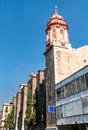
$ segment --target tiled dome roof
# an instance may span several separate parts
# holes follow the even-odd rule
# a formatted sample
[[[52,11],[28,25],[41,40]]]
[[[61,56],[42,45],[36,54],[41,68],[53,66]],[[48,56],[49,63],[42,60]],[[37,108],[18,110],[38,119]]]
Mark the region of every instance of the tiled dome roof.
[[[49,30],[51,27],[51,26],[55,26],[54,25],[58,27],[61,27],[68,30],[68,26],[66,21],[62,16],[58,15],[58,11],[56,10],[55,9],[54,14],[49,21],[47,25],[46,33],[48,29]]]

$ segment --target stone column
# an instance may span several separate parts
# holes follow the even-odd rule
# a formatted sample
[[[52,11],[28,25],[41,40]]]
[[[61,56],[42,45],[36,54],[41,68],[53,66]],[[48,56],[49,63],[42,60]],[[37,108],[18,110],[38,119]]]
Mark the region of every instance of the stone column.
[[[18,121],[20,109],[21,96],[21,93],[19,91],[16,96],[16,112],[15,125],[15,130],[18,130]]]
[[[27,85],[24,85],[23,88],[23,98],[22,99],[24,100],[21,101],[23,105],[22,108],[22,123],[21,130],[24,130],[25,126],[24,122],[25,120],[25,116],[27,115],[25,115],[27,104],[27,93],[28,89]]]

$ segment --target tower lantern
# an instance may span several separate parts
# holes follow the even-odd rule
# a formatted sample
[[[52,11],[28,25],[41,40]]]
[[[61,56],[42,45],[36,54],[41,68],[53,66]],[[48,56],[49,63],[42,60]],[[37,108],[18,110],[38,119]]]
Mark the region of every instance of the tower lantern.
[[[46,50],[48,50],[50,46],[55,45],[62,47],[69,48],[71,47],[70,42],[69,44],[68,33],[69,28],[66,21],[62,16],[58,15],[58,11],[57,8],[55,8],[54,15],[52,16],[47,24],[46,33]]]

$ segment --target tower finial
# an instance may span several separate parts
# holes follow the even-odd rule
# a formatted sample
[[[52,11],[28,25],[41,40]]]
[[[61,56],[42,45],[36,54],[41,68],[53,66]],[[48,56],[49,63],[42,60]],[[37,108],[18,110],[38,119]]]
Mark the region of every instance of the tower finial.
[[[58,7],[56,6],[58,5],[55,5],[55,9],[56,11]]]
[[[57,5],[55,5],[55,9],[54,13],[57,14],[58,14],[58,9]]]

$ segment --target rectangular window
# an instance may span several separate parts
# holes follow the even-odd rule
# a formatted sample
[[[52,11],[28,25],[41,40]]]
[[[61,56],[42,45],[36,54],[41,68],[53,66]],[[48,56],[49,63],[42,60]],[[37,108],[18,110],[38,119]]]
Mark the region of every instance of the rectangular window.
[[[88,89],[88,72],[85,76],[86,80],[86,86]]]
[[[79,78],[80,84],[81,91],[82,90],[86,89],[85,79],[84,75]]]
[[[62,87],[61,90],[61,98],[64,98],[64,87]]]
[[[80,92],[81,90],[80,81],[78,77],[76,80],[76,92]]]
[[[5,113],[9,112],[8,111],[8,107],[5,107]]]
[[[56,118],[62,118],[63,117],[62,110],[62,105],[61,105],[57,107],[56,108]]]
[[[56,118],[59,118],[59,110],[57,106],[56,109]]]
[[[70,82],[68,85],[68,96],[72,95],[72,86]]]
[[[71,95],[70,94],[69,88],[69,84],[66,85],[67,91],[67,96]]]
[[[61,98],[61,89],[58,89],[57,92],[57,100],[60,100]]]
[[[68,85],[69,84],[65,85],[65,97],[69,96],[68,95]]]
[[[73,91],[72,86],[73,88],[71,81],[69,84],[69,96],[73,94]]]
[[[72,94],[75,94],[76,92],[76,86],[75,81],[74,79],[71,83],[71,86]]]
[[[84,97],[82,98],[83,108],[83,112],[84,114],[88,113],[88,97]]]

